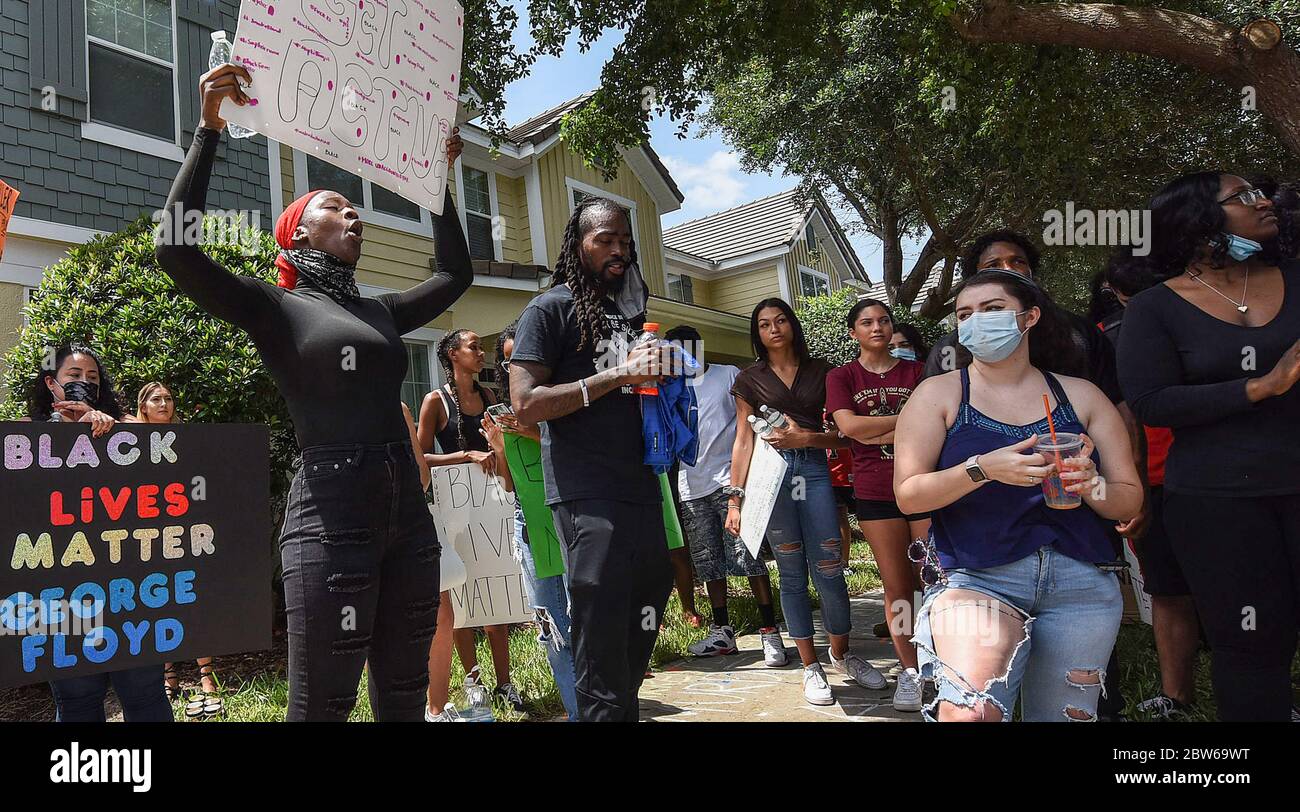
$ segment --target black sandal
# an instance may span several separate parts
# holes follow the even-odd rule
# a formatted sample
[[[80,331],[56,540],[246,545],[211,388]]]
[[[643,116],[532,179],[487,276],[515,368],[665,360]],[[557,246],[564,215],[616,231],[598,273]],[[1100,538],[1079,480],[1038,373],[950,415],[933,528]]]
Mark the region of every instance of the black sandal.
[[[173,664],[170,663],[165,665],[164,676],[164,685],[165,693],[169,702],[173,702],[181,696],[181,692],[178,684],[174,686],[170,683],[177,680],[177,675]]]
[[[202,677],[209,677],[216,683],[215,671],[211,662],[200,667],[199,672],[200,678],[199,689],[193,696],[186,705],[185,714],[187,718],[196,719],[219,714],[224,710],[224,703],[219,694],[220,686],[218,682],[218,692],[207,692],[202,689]]]

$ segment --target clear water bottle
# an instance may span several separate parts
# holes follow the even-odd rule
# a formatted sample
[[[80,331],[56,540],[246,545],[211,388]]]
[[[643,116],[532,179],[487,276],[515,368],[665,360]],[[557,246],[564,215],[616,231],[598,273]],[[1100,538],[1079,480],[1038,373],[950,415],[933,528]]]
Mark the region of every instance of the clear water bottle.
[[[764,405],[759,407],[763,418],[772,429],[780,429],[785,427],[788,421],[783,413],[775,410],[770,410],[768,406]]]
[[[760,438],[764,438],[772,432],[772,428],[764,419],[752,414],[748,416],[748,420],[753,430]]]
[[[465,691],[468,704],[465,710],[460,713],[460,720],[466,722],[496,722],[491,707],[490,696],[485,686],[476,684],[465,685]]]
[[[209,57],[209,68],[214,69],[231,61],[232,53],[232,46],[224,30],[218,30],[211,33],[212,45]],[[231,139],[240,139],[250,137],[256,133],[254,131],[233,123],[228,123],[226,130]]]

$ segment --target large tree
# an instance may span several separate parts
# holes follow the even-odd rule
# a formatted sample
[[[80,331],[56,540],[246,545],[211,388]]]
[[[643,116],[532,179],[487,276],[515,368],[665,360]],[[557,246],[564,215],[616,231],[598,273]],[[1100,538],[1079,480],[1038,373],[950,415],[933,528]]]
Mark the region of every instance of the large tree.
[[[924,305],[927,316],[941,313],[958,247],[976,230],[995,224],[1040,231],[1044,212],[1072,203],[1079,209],[1141,208],[1157,184],[1190,167],[1219,166],[1294,172],[1298,166],[1255,111],[1243,109],[1240,93],[1213,77],[1170,61],[1124,53],[1044,46],[973,47],[955,29],[956,4],[850,0],[791,4],[745,0],[709,3],[574,3],[534,0],[532,24],[554,32],[577,30],[582,43],[612,24],[625,29],[625,39],[603,70],[601,87],[591,104],[565,121],[565,137],[598,166],[616,166],[616,148],[644,139],[650,109],[668,109],[686,128],[701,115],[736,147],[748,169],[783,170],[803,177],[806,188],[836,193],[884,245],[884,280],[891,299],[909,305],[936,261],[945,264],[942,285]],[[1080,274],[1100,264],[1099,251],[1072,247],[1053,258],[1074,298],[1082,289]],[[921,257],[904,274],[901,239],[928,235]],[[539,40],[539,49],[557,48],[562,39]]]

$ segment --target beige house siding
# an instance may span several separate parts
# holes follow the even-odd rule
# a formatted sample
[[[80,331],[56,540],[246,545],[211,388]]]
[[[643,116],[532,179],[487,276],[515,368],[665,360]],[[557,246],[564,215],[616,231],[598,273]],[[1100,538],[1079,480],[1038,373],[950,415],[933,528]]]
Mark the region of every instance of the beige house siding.
[[[692,277],[692,295],[695,304],[705,307],[715,307],[714,301],[713,284],[712,280],[707,280],[696,277]]]
[[[24,288],[21,284],[7,283],[0,283],[0,357],[6,354],[17,343],[23,320],[21,311],[24,299]],[[4,389],[0,386],[0,395],[4,395]]]
[[[771,266],[713,280],[711,284],[711,307],[748,317],[756,304],[764,298],[781,296],[776,266]]]
[[[532,264],[532,251],[524,179],[495,174],[499,214],[503,226],[502,255],[503,261]]]
[[[572,209],[566,177],[636,202],[637,226],[637,250],[640,266],[648,288],[653,295],[666,295],[660,217],[656,204],[627,164],[621,163],[617,178],[607,183],[599,172],[589,168],[560,142],[537,160],[542,198],[546,239],[549,255],[547,264],[553,266],[562,244],[563,233]]]

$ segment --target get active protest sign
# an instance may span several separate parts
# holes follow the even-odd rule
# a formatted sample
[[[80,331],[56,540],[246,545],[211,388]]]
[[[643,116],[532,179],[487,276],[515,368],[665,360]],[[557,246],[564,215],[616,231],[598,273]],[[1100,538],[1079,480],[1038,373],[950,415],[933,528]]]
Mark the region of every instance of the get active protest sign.
[[[269,435],[266,426],[119,424],[101,438],[92,438],[89,424],[0,423],[3,451],[0,488],[0,687],[270,647],[272,554],[269,499]]]

